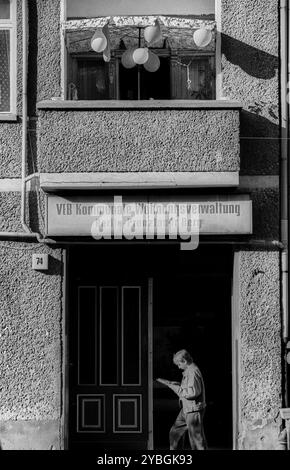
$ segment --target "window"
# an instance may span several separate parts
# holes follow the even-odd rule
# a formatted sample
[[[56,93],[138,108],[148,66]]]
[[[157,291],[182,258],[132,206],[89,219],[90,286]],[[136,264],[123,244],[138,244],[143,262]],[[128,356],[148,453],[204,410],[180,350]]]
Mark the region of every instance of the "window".
[[[66,92],[66,98],[74,100],[116,100],[185,99],[208,100],[215,99],[216,67],[215,61],[216,43],[215,0],[147,0],[141,3],[134,0],[109,0],[82,0],[66,0],[64,12],[64,60],[65,66],[63,76]],[[149,54],[155,65],[136,65],[130,66],[130,57],[125,67],[122,58],[125,52],[132,53],[137,48],[149,48]],[[160,34],[151,42],[145,34],[147,27],[156,25],[157,20]],[[193,35],[202,29],[207,30],[210,40],[194,40]],[[92,48],[91,41],[96,34],[96,42],[103,41],[106,45],[104,55],[100,46]],[[158,61],[158,68],[154,67]]]
[[[0,0],[0,116],[4,113],[16,113],[16,35],[16,0]]]
[[[123,66],[122,57],[126,51],[139,47],[145,47],[144,31],[146,26],[137,25],[124,23],[124,17],[120,21],[114,17],[115,24],[112,20],[108,26],[110,38],[110,61],[104,61],[102,53],[94,52],[91,47],[91,39],[96,28],[83,29],[71,28],[66,30],[67,64],[67,98],[74,100],[127,100],[174,99],[207,100],[215,99],[215,37],[213,33],[211,42],[202,48],[197,46],[193,40],[193,31],[197,29],[200,23],[194,19],[185,19],[185,27],[180,27],[181,18],[164,17],[161,26],[162,37],[149,50],[159,58],[159,68],[153,72],[148,71],[145,66],[137,65],[127,68]],[[207,27],[214,29],[214,16],[210,15],[207,19]],[[147,16],[144,20],[146,25]]]

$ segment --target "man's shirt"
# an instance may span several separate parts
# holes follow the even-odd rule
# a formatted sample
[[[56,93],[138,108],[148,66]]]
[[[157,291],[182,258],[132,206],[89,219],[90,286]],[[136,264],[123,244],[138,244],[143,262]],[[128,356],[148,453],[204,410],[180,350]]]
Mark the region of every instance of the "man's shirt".
[[[201,372],[197,366],[192,362],[186,369],[183,373],[183,378],[180,386],[179,393],[180,401],[182,402],[183,410],[186,414],[187,413],[195,411],[199,411],[205,408],[206,404],[205,399],[205,390],[204,383]]]

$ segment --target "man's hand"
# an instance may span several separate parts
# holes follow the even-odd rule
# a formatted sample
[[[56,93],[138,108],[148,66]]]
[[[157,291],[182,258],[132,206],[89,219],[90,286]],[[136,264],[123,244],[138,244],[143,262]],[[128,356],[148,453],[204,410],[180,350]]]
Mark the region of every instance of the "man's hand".
[[[172,382],[168,380],[159,378],[156,379],[156,380],[161,383],[167,386],[172,390],[179,396],[180,387],[180,383],[176,382]]]
[[[155,380],[167,386],[170,386],[168,385],[172,383],[168,380],[160,378],[158,378]]]

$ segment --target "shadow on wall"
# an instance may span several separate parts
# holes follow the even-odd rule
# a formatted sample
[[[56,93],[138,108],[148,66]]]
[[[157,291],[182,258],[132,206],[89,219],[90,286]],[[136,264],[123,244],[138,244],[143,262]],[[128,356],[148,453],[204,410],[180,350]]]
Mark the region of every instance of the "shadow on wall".
[[[280,139],[280,131],[279,126],[268,119],[253,112],[242,110],[241,115],[240,146],[241,153],[240,164],[240,175],[279,175]],[[251,197],[253,201],[253,232],[256,238],[279,240],[279,187],[266,187],[258,189],[251,188]]]
[[[277,56],[272,55],[254,47],[248,45],[234,38],[224,34],[222,34],[222,54],[224,54],[227,60],[231,63],[238,66],[249,75],[261,79],[270,79],[276,76],[276,71],[279,67],[279,60]]]
[[[37,91],[38,75],[38,39],[39,41],[38,32],[38,12],[37,3],[35,0],[30,2],[29,7],[29,14],[33,21],[29,21],[29,44],[28,67],[28,83],[29,87],[28,100],[28,108],[30,117],[36,114]]]
[[[263,89],[268,90],[268,95],[261,99],[261,90],[259,90],[260,83],[258,80],[271,80],[277,77],[277,72],[279,68],[279,58],[227,35],[222,34],[222,53],[228,62],[239,67],[244,72],[249,76],[257,80],[253,80],[253,87],[250,94],[244,89],[243,78],[243,73],[240,77],[240,84],[231,83],[233,90],[233,95],[237,95],[247,109],[242,111],[241,116],[241,174],[262,174],[267,175],[279,174],[280,131],[279,124],[278,81],[276,86],[274,81],[268,88],[267,84],[263,83]],[[257,98],[255,99],[254,91],[257,90]],[[271,93],[272,88],[275,95]],[[239,93],[234,93],[236,89]]]
[[[29,215],[29,220],[28,225],[29,225],[32,232],[39,232],[44,229],[43,228],[43,221],[41,224],[40,217],[44,217],[45,213],[41,213],[41,209],[39,206],[39,196],[36,190],[28,191],[28,195],[27,199],[29,204],[28,205],[29,210],[27,210],[27,215]]]
[[[280,141],[280,134],[279,83],[278,79],[279,63],[278,57],[246,44],[230,36],[222,34],[222,53],[229,64],[240,68],[240,73],[230,76],[235,71],[227,70],[228,74],[224,74],[225,86],[230,85],[229,98],[238,99],[243,102],[244,108],[241,112],[240,131],[240,175],[279,175]],[[279,190],[276,186],[250,190],[253,201],[253,207],[254,233],[257,238],[279,239]],[[251,90],[247,89],[245,83],[249,83]]]
[[[241,164],[241,175],[245,174],[250,175],[258,174],[271,175],[279,175],[280,134],[280,130],[279,125],[274,123],[269,119],[260,115],[254,108],[252,112],[244,110],[241,111],[240,136]]]

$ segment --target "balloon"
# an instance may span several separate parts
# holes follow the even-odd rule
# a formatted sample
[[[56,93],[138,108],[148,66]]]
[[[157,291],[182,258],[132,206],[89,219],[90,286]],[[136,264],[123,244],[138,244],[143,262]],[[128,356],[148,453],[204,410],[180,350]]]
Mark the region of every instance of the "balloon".
[[[133,59],[136,64],[144,64],[148,61],[149,55],[148,48],[138,48],[134,50],[133,55]]]
[[[127,49],[123,54],[121,58],[121,62],[124,67],[128,69],[133,68],[136,64],[133,59],[133,53],[135,49]]]
[[[158,70],[160,66],[160,61],[159,57],[155,54],[153,52],[149,51],[149,57],[148,61],[144,64],[144,68],[149,72],[154,72]]]
[[[103,52],[103,58],[105,62],[109,62],[111,58],[110,40],[109,29],[108,24],[107,24],[103,27],[102,31],[107,41],[107,43],[106,47]]]
[[[144,39],[150,44],[151,44],[161,39],[162,37],[160,25],[158,21],[159,20],[155,20],[155,25],[146,27],[144,31]]]
[[[94,34],[91,40],[91,45],[92,49],[96,52],[102,52],[106,49],[107,45],[107,40],[102,30],[98,29]]]
[[[210,43],[212,39],[212,32],[204,27],[202,27],[194,32],[193,37],[195,44],[199,47],[206,47]]]

